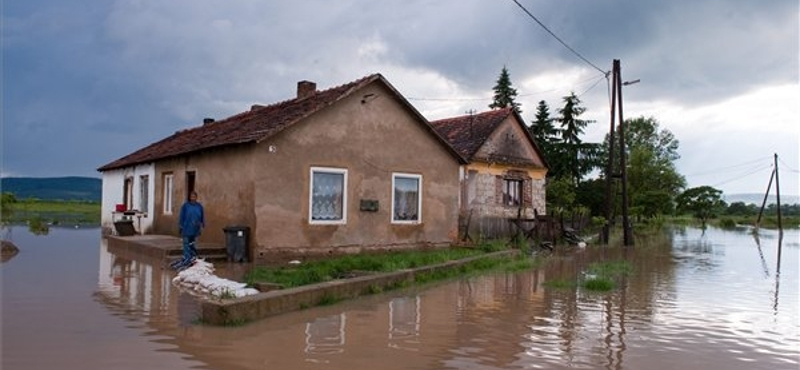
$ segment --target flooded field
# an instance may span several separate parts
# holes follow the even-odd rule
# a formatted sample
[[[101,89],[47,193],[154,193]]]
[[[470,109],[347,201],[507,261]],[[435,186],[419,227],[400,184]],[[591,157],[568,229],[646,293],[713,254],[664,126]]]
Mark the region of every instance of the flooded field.
[[[585,251],[555,256],[543,267],[532,271],[492,274],[380,294],[277,316],[238,327],[212,327],[199,324],[196,299],[171,285],[173,271],[162,269],[161,263],[112,253],[96,229],[52,229],[47,236],[35,236],[23,228],[14,228],[11,234],[21,253],[0,265],[2,281],[2,369],[550,369],[797,369],[800,365],[800,232],[787,230],[781,240],[776,231],[764,230],[756,238],[748,230],[676,229],[662,242],[623,251],[589,247]],[[629,260],[634,272],[619,279],[617,289],[607,293],[592,293],[578,286],[553,287],[549,282],[582,280],[591,262]],[[240,267],[220,264],[220,275],[240,275]]]

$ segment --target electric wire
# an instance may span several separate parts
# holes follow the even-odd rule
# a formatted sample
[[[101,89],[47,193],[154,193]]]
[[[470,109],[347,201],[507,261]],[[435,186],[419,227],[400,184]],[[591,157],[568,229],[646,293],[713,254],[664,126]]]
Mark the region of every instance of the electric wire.
[[[581,93],[576,96],[580,97],[592,90],[592,89],[598,85],[601,80],[605,78],[605,76],[600,76],[591,86]]]
[[[540,26],[554,38],[566,48],[574,54],[579,58],[603,74],[605,75],[609,72],[604,71],[575,50],[567,44],[560,38],[554,33],[520,3],[516,0],[510,0],[512,1]]]
[[[494,99],[494,97],[479,97],[475,98],[461,97],[446,98],[426,97],[406,97],[407,100],[422,101],[490,101]],[[573,89],[559,88],[555,88],[517,95],[518,98],[540,95],[552,92],[558,91],[575,90]],[[579,86],[592,81],[596,85],[601,77],[592,77],[577,82],[575,86]],[[593,86],[583,92],[582,95],[588,92]]]
[[[770,157],[761,157],[756,159],[750,160],[742,163],[701,172],[689,174],[685,176],[698,176],[711,175],[728,172],[736,171],[736,169],[742,167],[746,166],[750,166],[766,162],[772,158]]]
[[[749,172],[739,176],[732,178],[713,184],[712,187],[716,187],[736,181],[741,180],[745,178],[756,174],[761,172],[766,169],[771,169],[772,166],[761,166]]]
[[[798,171],[798,169],[793,168],[779,157],[778,156],[778,161],[785,167],[790,171],[788,172],[800,173],[800,171]]]

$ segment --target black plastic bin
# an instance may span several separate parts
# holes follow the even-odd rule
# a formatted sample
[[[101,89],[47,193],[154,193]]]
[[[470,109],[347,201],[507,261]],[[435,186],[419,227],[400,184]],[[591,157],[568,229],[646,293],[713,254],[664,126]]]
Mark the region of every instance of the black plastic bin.
[[[248,258],[248,245],[250,228],[245,226],[229,226],[224,228],[228,260],[235,262],[247,262]]]
[[[114,222],[114,226],[118,236],[131,236],[136,234],[136,231],[133,225],[133,220],[120,220]]]

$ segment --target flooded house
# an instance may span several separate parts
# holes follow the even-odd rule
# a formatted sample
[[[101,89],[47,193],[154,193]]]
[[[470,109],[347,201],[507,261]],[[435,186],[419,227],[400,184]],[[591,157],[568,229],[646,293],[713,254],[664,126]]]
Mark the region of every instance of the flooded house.
[[[458,239],[460,172],[467,162],[381,74],[374,74],[346,84],[318,91],[314,82],[304,81],[297,83],[297,97],[270,105],[253,105],[249,110],[221,120],[205,119],[202,125],[181,131],[100,167],[103,181],[102,224],[110,230],[118,217],[132,217],[138,233],[178,235],[178,211],[190,192],[197,191],[206,213],[206,226],[201,241],[224,244],[226,227],[246,227],[249,233],[249,260],[259,262],[303,256],[447,245]]]
[[[466,161],[461,167],[460,211],[463,228],[474,234],[490,237],[507,236],[518,231],[508,220],[515,218],[533,220],[535,216],[546,214],[545,182],[548,166],[542,152],[529,132],[520,115],[510,107],[433,121],[432,125]]]

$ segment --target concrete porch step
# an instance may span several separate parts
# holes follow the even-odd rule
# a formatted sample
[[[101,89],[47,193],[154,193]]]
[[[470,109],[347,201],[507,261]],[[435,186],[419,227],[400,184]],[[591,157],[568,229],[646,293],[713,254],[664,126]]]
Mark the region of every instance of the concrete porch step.
[[[159,235],[152,235],[116,236],[107,236],[109,243],[109,247],[116,253],[123,253],[127,255],[138,255],[170,262],[182,257],[182,243],[181,239],[173,236]],[[197,250],[200,257],[212,262],[218,262],[227,261],[227,248],[218,244],[199,242]]]
[[[202,259],[208,262],[215,263],[228,262],[228,257],[226,253],[218,254],[220,253],[214,254],[203,254],[198,254],[198,258]],[[175,261],[179,260],[183,257],[179,254],[180,255],[171,255],[166,258],[168,263],[171,263]]]
[[[218,255],[216,254],[227,255],[227,248],[211,245],[201,245],[197,249],[198,255]],[[178,256],[182,255],[182,246],[175,248],[171,248],[166,251],[167,256]]]

